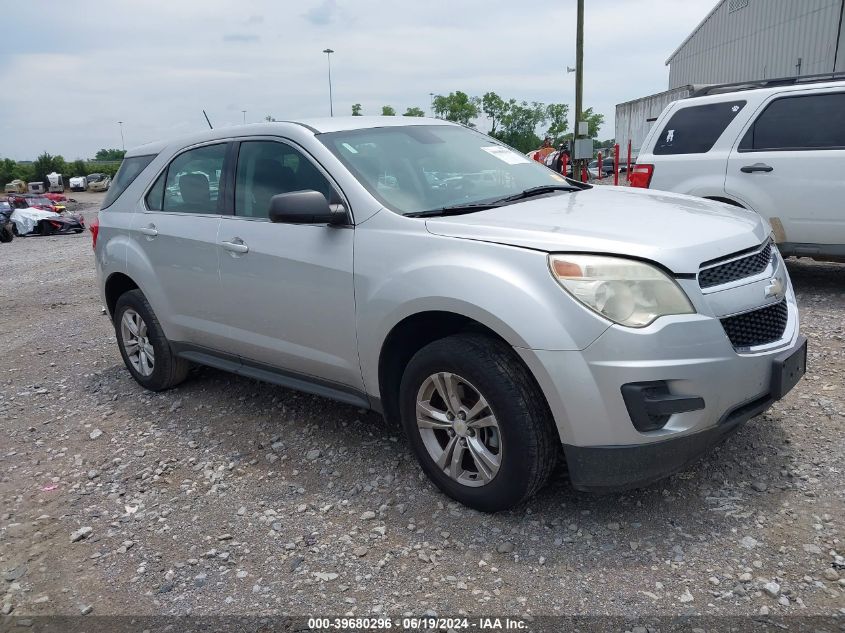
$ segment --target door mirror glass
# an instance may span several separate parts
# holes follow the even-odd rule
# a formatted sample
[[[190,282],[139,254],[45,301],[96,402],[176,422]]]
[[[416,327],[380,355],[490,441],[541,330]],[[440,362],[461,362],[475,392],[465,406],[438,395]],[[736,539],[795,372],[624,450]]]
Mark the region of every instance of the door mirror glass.
[[[270,221],[276,223],[315,224],[346,224],[346,209],[341,205],[330,205],[323,193],[312,190],[304,190],[274,195],[270,200],[269,217]]]

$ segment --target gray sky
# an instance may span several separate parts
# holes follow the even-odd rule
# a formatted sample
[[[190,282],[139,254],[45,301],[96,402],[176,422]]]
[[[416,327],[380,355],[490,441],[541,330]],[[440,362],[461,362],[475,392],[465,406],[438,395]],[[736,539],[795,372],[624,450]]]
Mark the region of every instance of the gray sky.
[[[401,113],[411,105],[429,111],[429,94],[461,90],[476,96],[492,89],[502,97],[574,104],[574,74],[565,74],[567,64],[574,66],[575,0],[505,2],[498,0],[241,0],[232,3],[221,0],[79,0],[71,1],[26,0],[4,10],[6,21],[26,28],[5,28],[0,62],[0,158],[33,159],[44,150],[71,159],[92,157],[100,147],[120,147],[119,119],[123,121],[126,148],[204,128],[203,107],[216,127],[240,124],[244,108],[249,123],[271,114],[278,119],[329,115],[325,47],[331,47],[335,114],[349,114],[352,103],[361,102],[365,114],[379,114],[386,103]],[[584,102],[607,117],[600,138],[613,137],[614,104],[667,89],[668,71],[664,61],[714,5],[717,0],[586,0]]]

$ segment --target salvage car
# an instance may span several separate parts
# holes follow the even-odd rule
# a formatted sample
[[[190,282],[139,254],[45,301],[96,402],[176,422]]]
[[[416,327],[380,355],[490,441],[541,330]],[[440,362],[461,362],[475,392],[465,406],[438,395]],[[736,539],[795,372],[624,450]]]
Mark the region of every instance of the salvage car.
[[[99,173],[89,174],[87,178],[88,186],[88,191],[97,192],[107,191],[111,184],[111,177],[106,174]]]
[[[790,279],[767,222],[755,213],[714,201],[640,189],[592,186],[569,180],[480,132],[439,120],[392,117],[337,117],[212,130],[172,141],[151,144],[127,152],[92,230],[99,285],[126,369],[141,386],[157,392],[183,382],[194,362],[375,410],[400,424],[423,471],[445,493],[474,509],[494,511],[513,507],[536,494],[564,456],[571,483],[579,490],[610,491],[646,485],[681,469],[793,389],[805,372],[807,348]],[[426,173],[450,173],[433,183]]]
[[[11,242],[14,237],[14,226],[11,220],[11,215],[14,209],[8,201],[0,198],[0,243],[4,243]]]
[[[56,213],[61,213],[66,210],[66,206],[58,203],[43,194],[9,194],[8,199],[14,208],[34,208],[49,211]]]
[[[84,219],[79,214],[60,214],[38,208],[24,208],[14,208],[11,217],[13,233],[18,236],[39,235],[43,236],[68,233],[82,233],[85,229]]]

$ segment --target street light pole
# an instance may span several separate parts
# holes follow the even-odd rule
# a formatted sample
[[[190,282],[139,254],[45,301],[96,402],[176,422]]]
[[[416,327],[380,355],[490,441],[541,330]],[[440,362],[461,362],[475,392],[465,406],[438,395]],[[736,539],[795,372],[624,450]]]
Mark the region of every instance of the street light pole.
[[[430,103],[431,117],[435,117],[433,101],[434,101],[434,93],[430,91]]]
[[[118,121],[120,128],[121,140],[122,146],[122,150],[125,151],[125,144],[123,131],[122,126],[123,122],[122,121]]]
[[[327,55],[328,67],[329,95],[330,99],[330,116],[334,117],[333,116],[333,104],[332,91],[331,68],[330,55],[335,52],[331,49],[327,48],[322,51]]]
[[[245,116],[247,111],[246,110],[242,110],[243,118],[243,122],[245,125]]]

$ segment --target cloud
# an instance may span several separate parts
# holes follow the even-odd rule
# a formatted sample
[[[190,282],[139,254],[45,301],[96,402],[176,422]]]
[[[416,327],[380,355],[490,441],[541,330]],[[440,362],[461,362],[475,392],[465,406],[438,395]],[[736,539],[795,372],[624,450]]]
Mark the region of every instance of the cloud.
[[[223,40],[229,42],[256,42],[260,39],[258,35],[252,34],[246,34],[237,33],[233,34],[227,34],[223,36]]]
[[[323,0],[321,3],[305,12],[303,16],[306,20],[315,25],[322,26],[328,25],[336,19],[337,8],[337,4],[336,0]]]
[[[240,124],[247,109],[246,121],[260,121],[268,114],[283,119],[329,115],[326,45],[337,51],[331,58],[335,114],[349,114],[352,104],[361,103],[366,114],[379,114],[383,105],[392,105],[398,113],[413,105],[429,111],[430,93],[446,94],[457,89],[477,96],[489,91],[518,100],[573,103],[575,77],[564,69],[574,64],[574,2],[536,3],[491,3],[487,0],[430,0],[416,3],[391,0],[244,0],[242,13],[234,15],[227,3],[204,0],[147,0],[142,4],[87,0],[86,7],[99,16],[95,22],[79,16],[72,3],[55,3],[46,15],[38,2],[17,3],[16,21],[39,24],[39,38],[17,28],[7,32],[6,53],[0,56],[0,85],[13,86],[0,100],[0,158],[33,159],[43,150],[71,159],[91,157],[100,147],[120,147],[120,120],[128,147],[207,128],[202,112],[205,108],[216,127]],[[606,0],[587,3],[583,102],[607,118],[600,138],[613,137],[615,104],[667,89],[668,73],[664,61],[712,7],[714,0],[645,0],[633,10],[629,0]],[[43,98],[47,75],[51,94],[62,98]],[[671,24],[653,17],[672,14]]]

